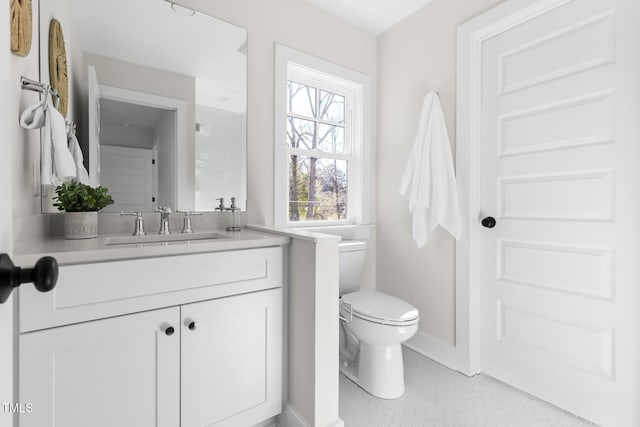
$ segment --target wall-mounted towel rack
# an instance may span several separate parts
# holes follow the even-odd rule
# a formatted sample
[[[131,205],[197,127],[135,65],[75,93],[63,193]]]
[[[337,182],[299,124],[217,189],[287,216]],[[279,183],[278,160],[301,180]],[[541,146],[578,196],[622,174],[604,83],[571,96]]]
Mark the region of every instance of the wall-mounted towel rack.
[[[59,102],[59,95],[56,89],[46,84],[21,76],[20,82],[22,90],[26,90],[38,92],[45,94],[51,94],[55,102],[56,109]]]

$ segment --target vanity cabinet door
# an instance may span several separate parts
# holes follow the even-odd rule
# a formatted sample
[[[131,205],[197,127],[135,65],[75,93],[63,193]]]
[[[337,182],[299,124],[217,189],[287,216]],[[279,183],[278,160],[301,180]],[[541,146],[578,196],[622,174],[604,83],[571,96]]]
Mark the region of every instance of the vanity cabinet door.
[[[182,347],[181,368],[182,408],[181,427],[226,426],[249,426],[265,420],[280,413],[282,409],[282,289],[273,289],[182,306]]]
[[[22,334],[19,339],[19,402],[32,403],[32,411],[20,414],[19,427],[63,426],[68,427],[112,427],[117,426],[154,427],[158,426],[175,427],[179,425],[180,349],[179,307],[174,307]]]

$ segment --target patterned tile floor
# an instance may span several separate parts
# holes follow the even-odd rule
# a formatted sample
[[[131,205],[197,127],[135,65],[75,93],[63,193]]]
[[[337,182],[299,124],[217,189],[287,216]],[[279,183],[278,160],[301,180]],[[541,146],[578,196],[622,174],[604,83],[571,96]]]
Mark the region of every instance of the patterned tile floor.
[[[470,378],[449,369],[407,348],[403,348],[405,367],[405,393],[401,398],[394,400],[385,400],[374,398],[345,377],[340,374],[340,415],[347,427],[376,427],[381,426],[418,427],[571,427],[594,426],[588,422],[536,398],[489,377],[481,375]]]

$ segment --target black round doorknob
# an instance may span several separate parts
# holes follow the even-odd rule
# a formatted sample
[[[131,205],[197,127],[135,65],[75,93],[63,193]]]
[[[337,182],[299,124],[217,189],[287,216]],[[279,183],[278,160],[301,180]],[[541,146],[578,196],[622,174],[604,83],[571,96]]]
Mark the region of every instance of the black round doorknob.
[[[13,263],[8,254],[0,254],[0,303],[6,302],[14,288],[19,287],[21,284],[33,282],[37,290],[41,292],[49,292],[55,288],[58,277],[58,265],[55,258],[48,256],[43,257],[39,259],[33,268],[26,268],[16,267]]]
[[[170,336],[174,334],[175,330],[172,326],[169,327],[165,329],[165,334],[168,336]]]
[[[194,321],[193,321],[188,324],[188,329],[192,331],[196,329],[196,325]]]
[[[55,288],[58,276],[58,265],[56,259],[46,255],[38,260],[33,269],[22,269],[21,274],[21,282],[25,282],[32,281],[34,284],[36,289],[41,292],[49,292]]]
[[[482,219],[481,223],[483,227],[488,228],[494,228],[496,224],[496,219],[490,216]]]

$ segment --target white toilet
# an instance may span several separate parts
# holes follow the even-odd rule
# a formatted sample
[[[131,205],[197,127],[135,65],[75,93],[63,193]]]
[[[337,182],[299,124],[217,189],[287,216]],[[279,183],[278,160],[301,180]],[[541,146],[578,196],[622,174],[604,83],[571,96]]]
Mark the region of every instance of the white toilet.
[[[404,373],[401,343],[412,337],[418,329],[419,314],[417,309],[405,301],[380,292],[369,290],[359,290],[365,257],[366,241],[346,241],[339,242],[340,300],[340,369],[342,373],[372,395],[385,399],[396,399],[404,394]]]

